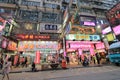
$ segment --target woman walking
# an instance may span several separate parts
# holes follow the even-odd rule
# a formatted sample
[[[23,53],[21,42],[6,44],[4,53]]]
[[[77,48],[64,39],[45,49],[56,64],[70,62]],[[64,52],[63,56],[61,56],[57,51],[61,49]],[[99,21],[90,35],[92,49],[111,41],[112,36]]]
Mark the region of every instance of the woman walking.
[[[9,73],[11,69],[11,59],[9,58],[7,62],[5,64],[3,68],[3,75],[2,80],[4,80],[6,74],[8,79],[9,80]]]

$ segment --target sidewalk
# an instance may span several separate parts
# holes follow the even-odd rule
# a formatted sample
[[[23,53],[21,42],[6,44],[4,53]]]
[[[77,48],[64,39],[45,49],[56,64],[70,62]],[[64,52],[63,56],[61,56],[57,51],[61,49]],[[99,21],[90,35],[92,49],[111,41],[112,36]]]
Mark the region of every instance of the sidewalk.
[[[18,73],[27,72],[31,72],[31,67],[26,67],[22,68],[12,68],[12,69],[10,73]],[[56,69],[49,68],[44,70],[41,70],[41,68],[38,64],[37,67],[36,65],[37,71],[45,71],[58,70],[63,70],[63,69],[59,67]],[[84,66],[80,65],[69,65],[68,64],[67,69],[83,68],[86,68]],[[97,65],[88,65],[90,66],[86,66],[89,67],[101,67]],[[0,73],[1,75],[1,71],[0,69]]]

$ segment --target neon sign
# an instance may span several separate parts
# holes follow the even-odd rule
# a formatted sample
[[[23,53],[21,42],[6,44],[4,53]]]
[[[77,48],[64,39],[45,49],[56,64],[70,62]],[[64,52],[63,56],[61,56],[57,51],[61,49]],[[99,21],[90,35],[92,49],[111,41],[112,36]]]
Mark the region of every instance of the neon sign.
[[[70,33],[77,33],[77,32],[82,33],[82,34],[85,33],[85,34],[94,34],[96,31],[95,28],[92,27],[85,27],[85,28],[83,28],[79,26],[72,26],[72,30],[70,31]],[[76,29],[75,31],[73,29]],[[77,30],[77,31],[76,31]]]
[[[84,21],[84,24],[82,25],[89,26],[95,26],[95,23],[94,22]]]
[[[5,26],[6,22],[5,20],[0,17],[0,31],[2,31]]]
[[[115,27],[114,26],[113,30],[115,34],[115,35],[119,35],[120,33],[120,25],[119,25]]]
[[[34,35],[30,34],[32,35],[24,34],[18,34],[16,35],[18,39],[28,40],[28,39],[32,40],[37,39],[50,39],[50,36],[48,35]]]

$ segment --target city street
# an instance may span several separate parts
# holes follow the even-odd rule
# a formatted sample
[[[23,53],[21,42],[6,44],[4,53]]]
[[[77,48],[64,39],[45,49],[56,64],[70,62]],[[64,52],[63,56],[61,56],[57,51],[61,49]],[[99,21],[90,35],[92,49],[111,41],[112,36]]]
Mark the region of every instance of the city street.
[[[115,66],[111,65],[106,65],[108,66],[94,67],[90,67],[72,68],[64,70],[60,70],[46,71],[32,72],[28,72],[14,73],[10,73],[10,80],[120,80],[120,67]],[[0,76],[0,80],[1,80],[2,76],[1,74]]]

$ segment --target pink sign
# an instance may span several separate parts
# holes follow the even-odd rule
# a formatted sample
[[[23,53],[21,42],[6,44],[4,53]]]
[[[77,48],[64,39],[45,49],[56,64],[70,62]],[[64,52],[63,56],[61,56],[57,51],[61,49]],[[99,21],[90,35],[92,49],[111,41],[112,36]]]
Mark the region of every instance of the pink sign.
[[[93,46],[90,44],[70,44],[70,48],[91,48]]]
[[[89,26],[95,26],[95,23],[93,22],[86,21],[85,20],[84,25]]]
[[[90,54],[92,55],[96,54],[95,53],[93,48],[90,48]]]
[[[34,60],[35,64],[39,64],[40,62],[40,52],[38,51],[36,52],[35,61]]]
[[[82,55],[82,49],[78,49],[79,55]]]
[[[119,35],[120,33],[120,25],[119,25],[115,27],[114,26],[113,30],[115,34],[115,35]]]
[[[6,23],[6,21],[0,17],[0,30],[1,32],[4,28]]]
[[[99,43],[97,44],[96,45],[96,49],[101,49],[105,48],[105,47],[104,43]]]
[[[7,40],[4,39],[2,42],[2,48],[6,48],[7,46]]]

